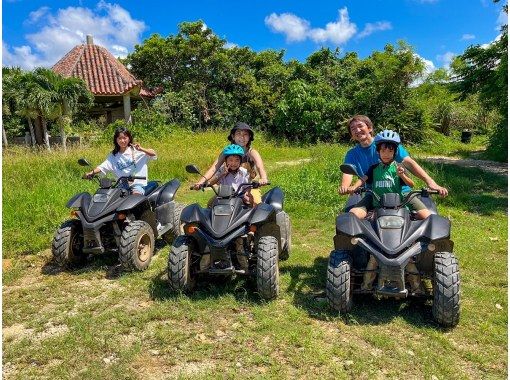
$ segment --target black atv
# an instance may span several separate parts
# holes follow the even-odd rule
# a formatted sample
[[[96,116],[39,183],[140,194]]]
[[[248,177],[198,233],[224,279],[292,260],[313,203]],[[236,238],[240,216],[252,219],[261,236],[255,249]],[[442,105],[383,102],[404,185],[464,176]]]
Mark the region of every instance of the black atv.
[[[433,297],[433,317],[440,324],[446,326],[454,326],[458,323],[460,314],[460,279],[457,259],[452,252],[454,243],[450,240],[450,221],[438,215],[436,207],[429,195],[439,192],[424,189],[408,193],[402,201],[399,194],[390,193],[379,197],[369,189],[362,187],[358,191],[367,193],[376,198],[381,206],[362,221],[350,212],[341,213],[336,220],[336,234],[334,238],[335,249],[331,252],[328,265],[326,293],[330,306],[342,314],[351,311],[353,294],[367,292],[386,297],[405,298],[412,295],[407,275],[418,275],[421,287],[428,282],[429,286],[422,287],[426,292],[419,294]],[[419,196],[433,215],[423,220],[415,220],[412,213],[405,206],[415,196]],[[370,255],[374,256],[378,264],[373,290],[369,291],[362,289],[361,285]],[[341,170],[346,174],[358,175],[353,165],[342,165]],[[410,261],[415,265],[419,273],[408,273],[405,268]]]
[[[170,287],[173,291],[193,291],[198,275],[216,275],[228,277],[237,274],[252,276],[256,278],[258,292],[263,299],[275,299],[279,292],[279,260],[288,259],[290,251],[290,218],[282,209],[284,197],[282,189],[275,187],[262,196],[262,202],[253,208],[244,204],[242,198],[247,189],[260,187],[257,181],[240,185],[236,192],[231,186],[219,185],[217,190],[207,183],[201,188],[210,187],[217,193],[211,208],[202,208],[197,204],[188,205],[181,214],[181,221],[184,225],[184,233],[173,242],[168,259],[168,279]],[[201,174],[195,165],[187,165],[186,172]]]
[[[115,181],[108,178],[100,178],[96,176],[88,178],[84,176],[83,179],[98,179],[99,189],[92,195],[86,192],[79,193],[70,199],[66,206],[73,209],[70,215],[74,218],[64,222],[56,232],[52,244],[53,257],[60,266],[69,268],[86,262],[88,254],[118,251],[121,267],[126,270],[145,270],[149,265],[154,252],[155,238],[161,237],[168,242],[180,234],[180,215],[184,206],[172,201],[180,184],[176,178],[161,186],[157,180],[148,182],[145,195],[133,194],[121,187],[122,181],[131,181],[135,179],[147,179],[143,177],[122,177]],[[81,159],[77,162],[82,166],[90,166],[86,159]]]

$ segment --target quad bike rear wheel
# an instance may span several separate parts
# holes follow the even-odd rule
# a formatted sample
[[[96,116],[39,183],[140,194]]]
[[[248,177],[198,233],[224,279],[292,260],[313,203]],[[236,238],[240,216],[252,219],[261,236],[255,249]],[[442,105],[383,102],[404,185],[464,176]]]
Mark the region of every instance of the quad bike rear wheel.
[[[192,252],[193,246],[190,238],[184,235],[180,235],[174,240],[168,258],[168,266],[167,270],[168,276],[168,282],[171,289],[176,292],[182,291],[189,292],[193,290],[196,282],[196,276],[195,269],[192,264]]]
[[[65,221],[56,232],[52,244],[52,253],[55,260],[61,267],[68,268],[80,265],[86,263],[87,255],[83,253],[84,242],[82,228],[80,221],[76,219]]]
[[[348,313],[352,308],[351,275],[351,269],[352,259],[345,251],[337,250],[333,250],[330,255],[328,264],[326,290],[326,294],[330,307],[341,313]]]
[[[154,241],[155,241],[153,229],[146,221],[137,220],[128,224],[123,230],[120,241],[119,254],[120,263],[124,270],[135,270],[142,271],[148,268],[154,253]]]
[[[279,293],[279,278],[278,255],[278,240],[273,236],[262,236],[259,240],[257,246],[257,264],[256,275],[258,292],[263,299],[270,300],[276,298]]]
[[[460,278],[458,266],[458,261],[452,252],[441,252],[435,254],[434,261],[434,267],[433,290],[434,297],[432,309],[434,319],[440,324],[446,327],[452,327],[458,324],[460,315]]]

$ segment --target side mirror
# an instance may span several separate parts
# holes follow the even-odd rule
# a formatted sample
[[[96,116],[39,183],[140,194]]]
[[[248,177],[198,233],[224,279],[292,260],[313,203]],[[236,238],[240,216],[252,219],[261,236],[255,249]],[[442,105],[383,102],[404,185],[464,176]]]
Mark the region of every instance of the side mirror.
[[[343,164],[340,166],[340,170],[344,173],[346,174],[355,175],[361,178],[361,175],[359,175],[355,166],[351,164]]]
[[[91,166],[91,165],[86,159],[82,158],[81,157],[78,161],[78,164],[81,166]]]
[[[187,173],[200,174],[200,172],[197,166],[195,165],[186,165],[185,169]]]

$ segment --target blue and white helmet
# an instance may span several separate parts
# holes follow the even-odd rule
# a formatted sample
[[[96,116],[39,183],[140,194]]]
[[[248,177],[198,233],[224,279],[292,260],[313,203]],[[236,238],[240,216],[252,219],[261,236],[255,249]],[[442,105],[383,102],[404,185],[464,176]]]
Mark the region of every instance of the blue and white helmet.
[[[235,155],[239,156],[241,159],[244,154],[244,149],[240,146],[236,144],[231,144],[227,146],[226,146],[223,151],[223,154],[225,158],[225,160],[228,156]]]
[[[378,146],[383,143],[391,143],[397,146],[401,143],[400,135],[396,132],[391,130],[383,130],[376,135],[374,140],[376,145],[377,146]]]

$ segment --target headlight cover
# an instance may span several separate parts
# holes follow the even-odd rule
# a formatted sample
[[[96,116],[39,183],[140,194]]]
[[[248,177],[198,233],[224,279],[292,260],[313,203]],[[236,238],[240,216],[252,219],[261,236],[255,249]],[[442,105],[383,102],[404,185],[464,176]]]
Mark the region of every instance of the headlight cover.
[[[216,205],[213,209],[214,215],[221,216],[226,215],[230,215],[232,212],[232,207],[228,204],[224,204],[220,205]]]
[[[380,228],[387,229],[401,229],[404,223],[404,218],[397,216],[382,216],[378,218],[378,221]]]
[[[100,194],[94,194],[93,197],[93,202],[98,203],[103,203],[107,202],[108,198],[108,196],[107,194],[103,194],[99,193]]]

